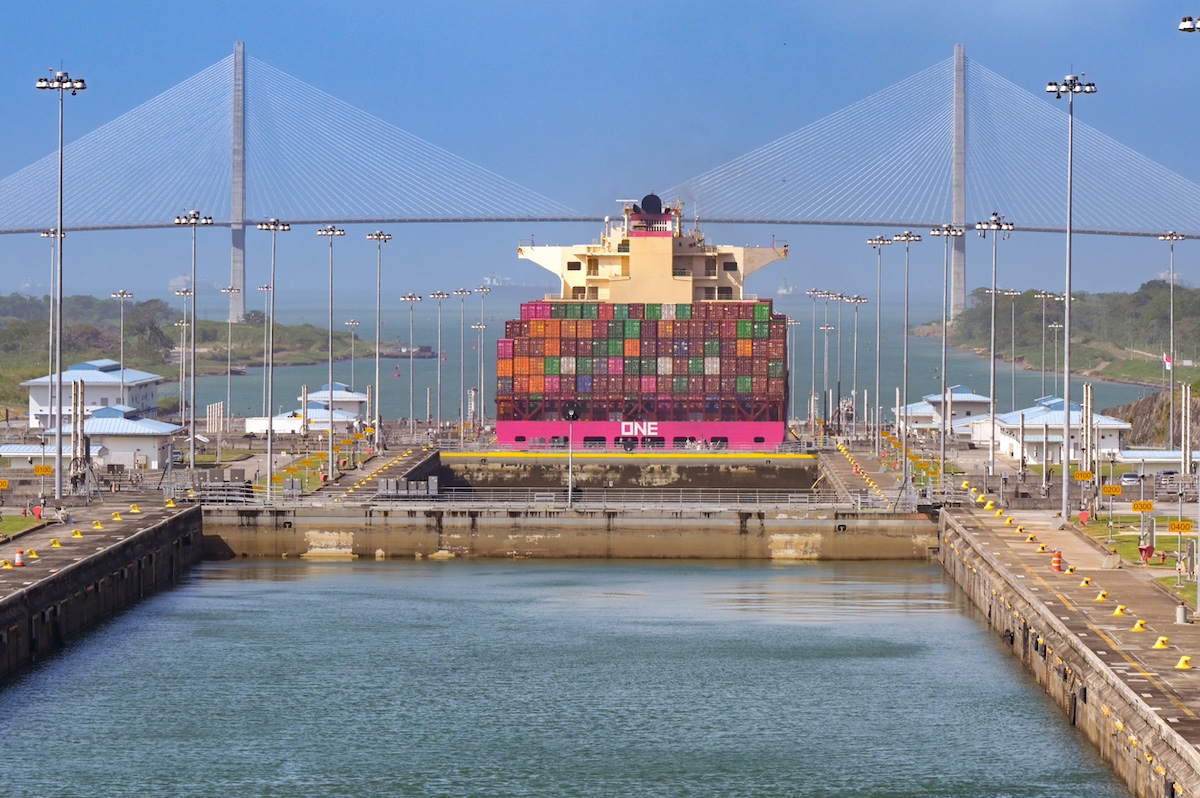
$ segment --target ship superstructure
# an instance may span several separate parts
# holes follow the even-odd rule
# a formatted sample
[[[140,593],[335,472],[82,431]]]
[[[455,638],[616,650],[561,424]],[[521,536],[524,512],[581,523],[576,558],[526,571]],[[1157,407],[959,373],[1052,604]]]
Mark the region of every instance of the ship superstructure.
[[[564,445],[569,435],[577,447],[601,448],[775,447],[783,440],[787,399],[787,318],[773,312],[771,302],[744,294],[745,276],[787,256],[787,246],[739,247],[709,244],[696,225],[686,231],[680,204],[665,208],[653,193],[638,203],[625,202],[621,220],[606,220],[601,240],[592,244],[564,246],[521,245],[517,253],[557,275],[562,288],[558,296],[522,305],[521,318],[506,323],[505,337],[498,341],[497,430],[499,444],[521,447]]]

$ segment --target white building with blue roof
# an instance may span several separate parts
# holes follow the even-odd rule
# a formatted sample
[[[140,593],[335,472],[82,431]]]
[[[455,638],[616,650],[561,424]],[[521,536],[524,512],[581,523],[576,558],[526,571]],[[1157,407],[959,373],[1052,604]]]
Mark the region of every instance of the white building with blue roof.
[[[335,411],[340,411],[361,418],[363,414],[363,408],[368,399],[367,395],[359,392],[351,391],[347,384],[334,381],[332,395],[332,406]],[[318,403],[322,408],[330,406],[331,393],[328,384],[322,386],[320,391],[309,393],[307,398],[310,403]],[[303,397],[297,397],[297,401],[303,401]]]
[[[158,413],[158,385],[164,381],[164,377],[134,369],[122,368],[120,363],[105,358],[72,365],[62,372],[63,395],[60,399],[62,420],[69,421],[72,413],[72,385],[80,382],[84,387],[84,415],[92,415],[96,409],[121,405],[131,408],[141,417],[156,418]],[[56,376],[52,374],[21,382],[22,387],[29,388],[29,429],[47,429],[53,422],[53,410],[50,399],[51,390]]]
[[[118,405],[95,408],[83,422],[82,432],[91,447],[101,446],[108,450],[107,464],[120,464],[132,469],[161,469],[171,462],[172,437],[183,429],[181,426],[140,416],[134,407]],[[63,425],[63,440],[72,434],[73,424]],[[47,430],[41,434],[47,439],[54,434],[54,430]]]
[[[1023,456],[1028,464],[1061,463],[1064,421],[1063,400],[1059,397],[1040,397],[1033,406],[1008,413],[996,414],[996,454],[1016,460]],[[1129,422],[1092,412],[1090,422],[1095,434],[1096,448],[1103,459],[1123,448],[1125,438],[1132,428]],[[1083,422],[1081,405],[1073,402],[1070,408],[1070,458],[1078,461],[1082,452]],[[990,441],[991,425],[989,416],[985,414],[971,422],[970,440],[978,447],[987,447]]]
[[[935,437],[939,434],[944,418],[949,420],[951,427],[958,419],[971,418],[988,414],[990,402],[988,397],[977,394],[968,386],[957,385],[948,387],[945,395],[938,393],[926,395],[920,401],[907,405],[907,422],[910,433],[915,436],[931,435]],[[898,414],[898,427],[903,429],[905,416],[903,407]]]

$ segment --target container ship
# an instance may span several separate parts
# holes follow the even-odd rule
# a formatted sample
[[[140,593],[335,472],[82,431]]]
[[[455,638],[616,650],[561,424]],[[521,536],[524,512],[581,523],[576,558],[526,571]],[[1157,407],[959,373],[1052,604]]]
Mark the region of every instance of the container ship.
[[[787,318],[773,312],[772,302],[744,295],[745,276],[788,255],[786,243],[774,241],[771,247],[738,247],[708,244],[697,223],[686,231],[680,202],[666,207],[653,192],[638,203],[625,200],[622,219],[605,218],[602,238],[597,243],[565,246],[519,246],[518,255],[556,274],[562,286],[559,295],[522,304],[519,318],[505,322],[505,336],[497,341],[497,444],[515,448],[574,447],[623,450],[718,448],[772,450],[785,440],[788,395]]]

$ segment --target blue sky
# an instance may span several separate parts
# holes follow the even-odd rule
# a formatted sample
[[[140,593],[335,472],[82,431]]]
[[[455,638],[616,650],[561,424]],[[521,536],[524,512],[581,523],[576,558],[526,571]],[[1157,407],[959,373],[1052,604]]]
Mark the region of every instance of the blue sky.
[[[970,58],[1033,92],[1070,71],[1085,71],[1101,90],[1076,108],[1080,119],[1193,181],[1200,181],[1200,161],[1193,156],[1200,112],[1184,90],[1200,63],[1200,35],[1186,36],[1175,29],[1182,14],[1200,11],[1182,4],[1014,2],[993,6],[952,2],[700,2],[683,3],[565,2],[313,3],[58,3],[52,16],[36,4],[9,8],[0,35],[0,93],[7,113],[0,129],[0,175],[8,175],[54,150],[57,113],[49,93],[34,91],[32,82],[52,66],[86,77],[90,90],[69,101],[67,140],[95,129],[230,54],[235,40],[245,40],[248,54],[458,155],[585,213],[613,213],[616,200],[678,183],[827,115],[948,57],[960,42]],[[522,282],[546,281],[539,269],[515,258],[516,241],[535,233],[539,243],[590,241],[599,232],[590,225],[393,225],[385,293],[471,287],[492,271]],[[123,286],[147,296],[166,295],[170,279],[189,270],[190,247],[179,231],[78,234],[67,241],[67,292],[106,294]],[[764,270],[751,285],[769,295],[780,282],[852,292],[874,291],[874,258],[864,239],[878,231],[861,228],[748,227],[712,231],[724,244],[768,243],[773,233],[792,242],[791,261]],[[1129,290],[1166,268],[1166,248],[1155,240],[1105,238],[1076,240],[1077,290]],[[1021,288],[1062,288],[1063,237],[1027,233],[1001,245],[1002,283]],[[0,291],[46,289],[49,257],[45,242],[29,235],[0,237]],[[307,228],[280,238],[280,257],[298,291],[322,286],[327,244]],[[351,288],[373,286],[374,250],[355,226],[338,243],[338,268]],[[228,232],[203,231],[200,246],[201,286],[228,282]],[[251,233],[247,286],[266,282],[267,241]],[[915,272],[941,275],[941,245],[930,239],[913,252]],[[970,236],[969,287],[987,280],[989,245]],[[1186,283],[1200,284],[1199,242],[1178,247],[1177,267]],[[940,295],[940,280],[917,279],[922,296]]]

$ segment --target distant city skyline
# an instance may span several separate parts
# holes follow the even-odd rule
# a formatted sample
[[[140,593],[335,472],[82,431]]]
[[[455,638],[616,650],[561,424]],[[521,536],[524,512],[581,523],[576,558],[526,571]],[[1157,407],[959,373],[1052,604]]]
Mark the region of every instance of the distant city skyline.
[[[240,39],[251,55],[457,155],[587,214],[618,213],[617,199],[663,189],[767,143],[947,58],[961,41],[969,57],[1033,92],[1070,71],[1083,70],[1101,91],[1076,110],[1078,118],[1191,180],[1200,179],[1200,167],[1186,157],[1199,112],[1187,102],[1169,102],[1166,87],[1200,61],[1200,39],[1177,32],[1179,17],[1195,9],[1135,8],[1115,1],[1092,4],[1085,15],[1066,3],[1015,2],[983,20],[950,3],[862,3],[852,11],[808,4],[759,3],[735,9],[717,2],[696,2],[679,14],[637,14],[644,6],[456,3],[416,7],[382,7],[331,15],[326,3],[293,3],[287,16],[247,14],[240,3],[209,3],[204,14],[181,17],[150,3],[101,7],[68,2],[52,26],[33,8],[16,9],[4,34],[0,90],[11,122],[0,133],[0,176],[7,176],[54,150],[57,118],[55,103],[32,85],[51,66],[87,78],[89,90],[67,101],[67,141],[76,139],[226,56]],[[543,284],[548,276],[515,256],[517,241],[535,235],[542,242],[569,243],[597,238],[598,224],[391,224],[394,240],[385,250],[385,295],[477,284],[493,271],[521,283]],[[705,226],[712,240],[736,244],[767,244],[773,235],[791,242],[791,258],[750,278],[752,290],[769,297],[780,283],[874,295],[874,260],[865,238],[899,231],[859,227]],[[66,292],[105,295],[122,286],[166,299],[172,282],[189,269],[190,244],[178,230],[77,233],[65,240]],[[1154,238],[1077,237],[1074,286],[1081,291],[1132,290],[1166,270],[1166,248]],[[1000,246],[1000,282],[1007,288],[1062,290],[1063,236],[1018,232]],[[49,284],[49,247],[34,235],[0,236],[1,290],[44,293]],[[316,284],[326,267],[325,252],[311,229],[300,228],[279,239],[280,295]],[[373,287],[374,248],[364,239],[370,225],[349,225],[337,253],[339,293]],[[197,283],[214,291],[229,281],[229,231],[211,230],[199,233]],[[929,239],[913,247],[914,292],[928,301],[940,293],[941,246]],[[990,245],[968,234],[968,290],[986,283]],[[247,285],[265,282],[268,241],[247,231]],[[1182,242],[1175,255],[1181,284],[1200,282],[1200,243]],[[885,291],[898,291],[898,262],[884,253]]]

